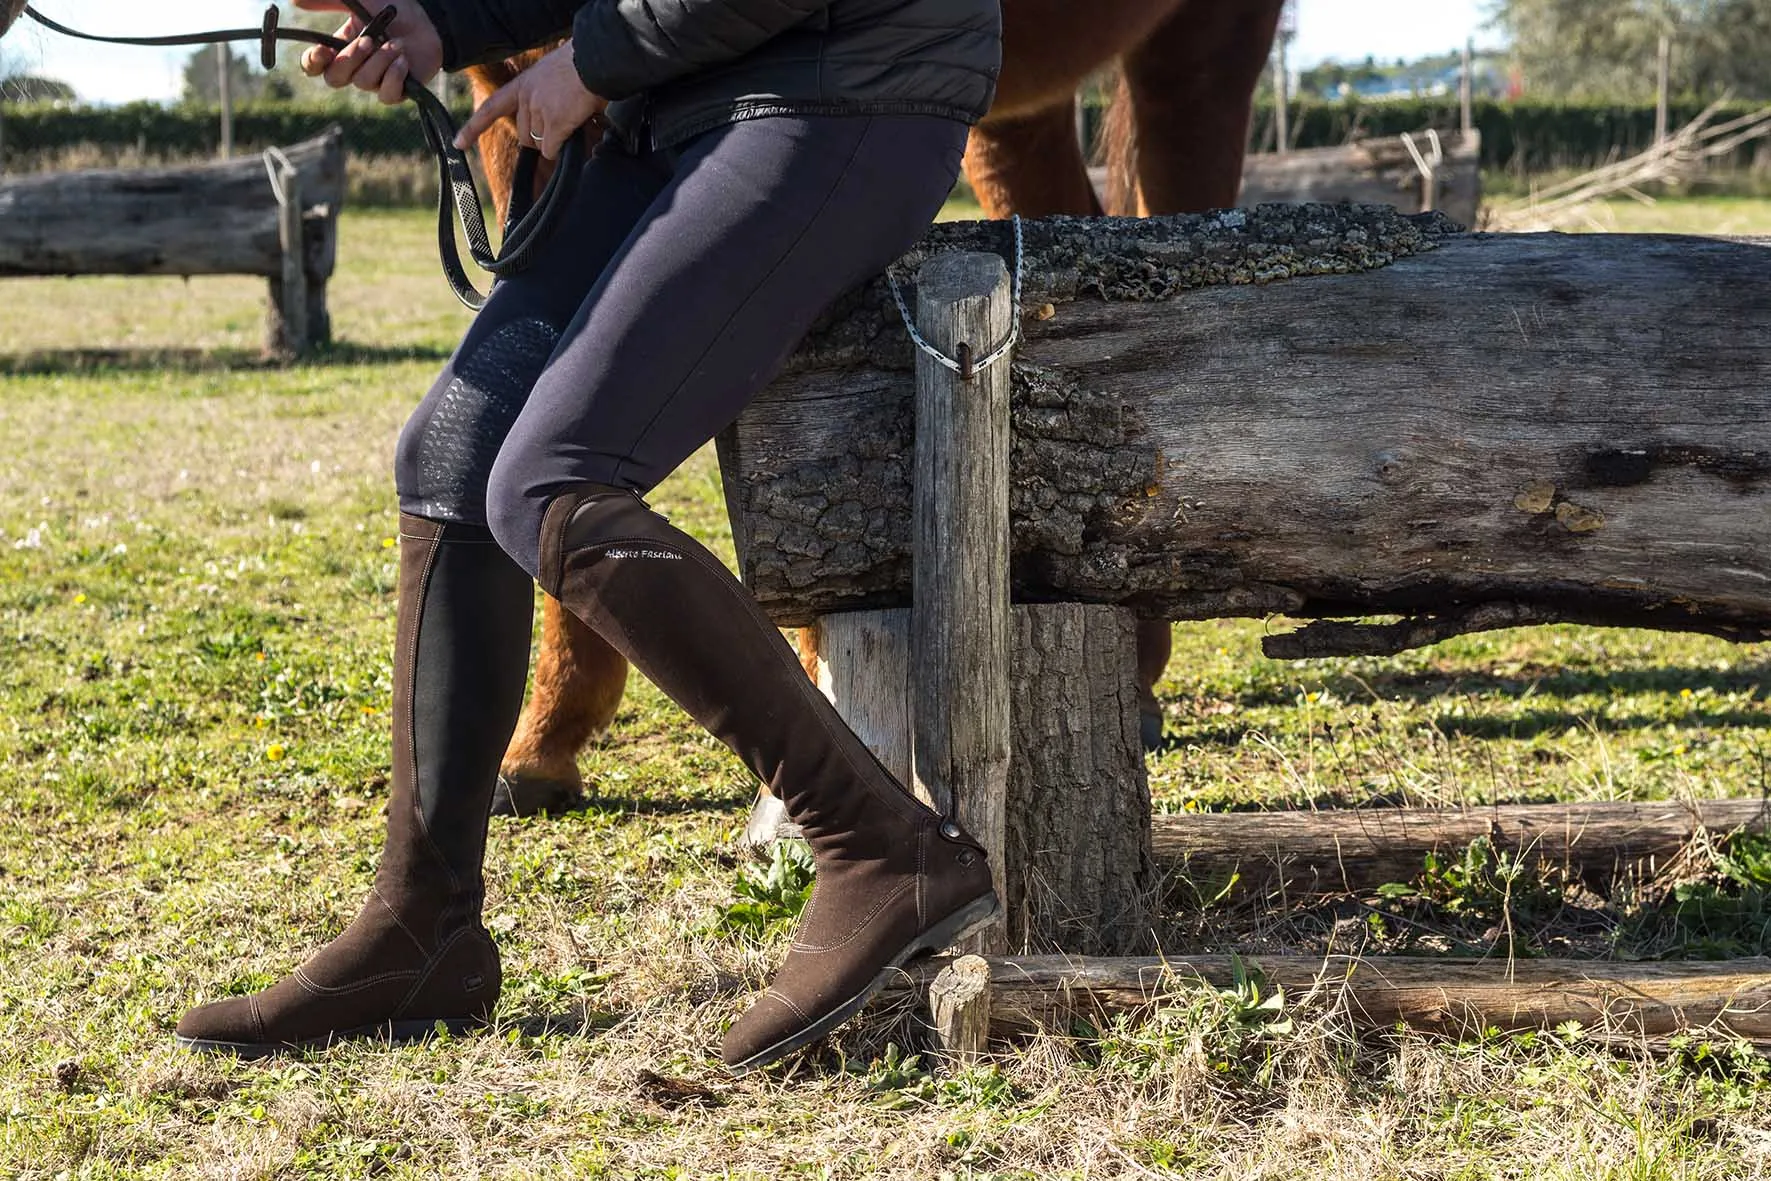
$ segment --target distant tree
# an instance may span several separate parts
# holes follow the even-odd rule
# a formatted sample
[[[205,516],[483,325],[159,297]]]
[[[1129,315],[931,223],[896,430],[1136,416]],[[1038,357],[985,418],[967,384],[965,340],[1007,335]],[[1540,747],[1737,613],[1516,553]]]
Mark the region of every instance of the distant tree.
[[[1740,97],[1771,98],[1771,6],[1764,0],[1495,0],[1492,10],[1495,23],[1510,35],[1516,64],[1523,73],[1528,92],[1545,96],[1646,99],[1654,94],[1659,38],[1666,33],[1674,43],[1670,82],[1675,93],[1713,97],[1728,89]]]
[[[264,75],[254,70],[246,56],[225,45],[208,45],[194,52],[187,61],[183,71],[182,100],[187,103],[215,105],[220,101],[218,54],[226,52],[232,101],[236,103],[248,101],[258,95],[263,87]]]

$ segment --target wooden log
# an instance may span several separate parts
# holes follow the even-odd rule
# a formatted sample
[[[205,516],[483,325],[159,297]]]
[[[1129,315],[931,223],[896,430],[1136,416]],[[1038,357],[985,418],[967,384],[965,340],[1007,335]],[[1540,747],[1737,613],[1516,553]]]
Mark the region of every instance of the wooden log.
[[[283,250],[278,208],[262,159],[255,155],[227,162],[169,169],[89,171],[13,177],[0,181],[0,276],[108,274],[252,274],[274,279],[282,275]],[[329,239],[344,196],[345,172],[341,130],[335,129],[284,150],[299,171],[306,213],[319,216],[323,239]],[[334,248],[329,240],[316,240],[308,248],[308,258],[329,265]]]
[[[937,1043],[944,1054],[963,1066],[974,1065],[986,1052],[991,1026],[991,967],[984,958],[968,954],[950,962],[933,978],[928,990],[929,1006]]]
[[[1764,830],[1771,821],[1771,807],[1760,799],[1718,799],[1687,802],[1506,805],[1460,809],[1386,808],[1316,812],[1284,811],[1159,816],[1153,819],[1153,848],[1157,863],[1207,897],[1214,896],[1237,874],[1237,893],[1305,895],[1365,891],[1386,883],[1417,881],[1428,853],[1458,856],[1476,840],[1487,840],[1497,853],[1604,887],[1624,872],[1651,872],[1670,863],[1703,830],[1720,835],[1740,829]]]
[[[1402,1025],[1417,1031],[1454,1036],[1477,1035],[1490,1028],[1512,1031],[1552,1029],[1574,1021],[1595,1037],[1637,1039],[1700,1030],[1771,1045],[1771,959],[1760,957],[1715,963],[1673,962],[1633,963],[1540,959],[1508,961],[1412,957],[1264,956],[1243,961],[1241,967],[1258,971],[1267,988],[1283,988],[1287,1006],[1338,1010],[1359,1027],[1383,1030]],[[991,1036],[1004,1039],[1040,1030],[1069,1034],[1078,1019],[1100,1025],[1120,1014],[1147,1012],[1178,990],[1196,986],[1233,987],[1239,962],[1232,956],[1202,955],[1153,958],[1099,958],[1063,957],[989,958]],[[951,961],[936,959],[915,966],[881,993],[881,1003],[899,1002],[925,991]]]
[[[1487,840],[1496,852],[1541,869],[1552,869],[1601,889],[1627,873],[1651,874],[1671,864],[1699,835],[1771,830],[1771,804],[1759,799],[1714,799],[1685,802],[1500,805],[1458,810],[1401,808],[1158,815],[1151,820],[1151,847],[1156,870],[1172,884],[1182,879],[1193,893],[1215,897],[1235,874],[1237,892],[1304,898],[1327,893],[1361,893],[1390,882],[1417,881],[1428,853],[1456,856],[1477,840]],[[1027,747],[1017,742],[1017,759],[1011,774],[1011,882],[1026,853],[1018,852],[1014,832],[1025,798]],[[1086,806],[1094,797],[1077,791],[1071,801]],[[1051,945],[1068,947],[1062,934]]]
[[[267,335],[269,352],[283,357],[299,357],[307,351],[309,343],[307,272],[303,213],[305,209],[299,170],[291,159],[272,156],[265,161],[272,174],[272,190],[278,206],[279,239],[282,253],[280,274],[271,278]]]
[[[927,343],[963,366],[958,374],[921,351],[917,357],[914,504],[914,603],[910,638],[914,776],[917,790],[985,846],[1000,897],[1004,895],[1005,808],[1010,755],[1008,526],[1009,367],[1006,362],[973,372],[972,365],[1008,339],[1013,322],[1008,274],[996,256],[959,253],[932,258],[919,273],[917,325]],[[1006,937],[1001,918],[966,942],[970,950],[1005,951]]]
[[[1250,155],[1245,164],[1241,203],[1250,206],[1274,202],[1309,202],[1389,205],[1406,214],[1439,210],[1462,227],[1473,228],[1478,224],[1481,197],[1479,132],[1438,134],[1441,154],[1430,185],[1424,185],[1421,170],[1401,137],[1372,138],[1343,146],[1297,150],[1281,154]],[[1424,133],[1411,136],[1421,154],[1431,160],[1431,138]]]
[[[1012,572],[1016,600],[1123,603],[1150,617],[1420,615],[1501,602],[1586,622],[1706,630],[1748,640],[1771,634],[1771,337],[1755,328],[1771,317],[1771,248],[1760,242],[1664,236],[1461,235],[1375,207],[1270,207],[1203,217],[1128,220],[1051,218],[1027,224],[1026,337],[1013,373]],[[792,625],[835,610],[909,603],[910,349],[882,283],[844,299],[727,437],[746,581],[778,621]],[[1011,245],[1001,223],[938,225],[909,263],[939,251]]]
[[[1014,609],[1012,702],[1013,750],[1007,797],[1005,880],[1010,946],[1021,952],[1059,950],[1083,954],[1123,954],[1149,949],[1161,883],[1152,853],[1148,780],[1140,737],[1136,682],[1135,619],[1125,608],[1078,604],[1039,604]]]

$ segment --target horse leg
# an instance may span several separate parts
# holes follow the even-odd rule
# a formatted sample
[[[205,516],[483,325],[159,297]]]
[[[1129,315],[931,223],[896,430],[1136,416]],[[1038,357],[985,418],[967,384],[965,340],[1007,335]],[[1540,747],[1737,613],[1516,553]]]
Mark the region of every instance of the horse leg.
[[[1195,212],[1234,206],[1239,195],[1254,93],[1270,55],[1284,0],[1195,0],[1182,6],[1121,60],[1137,131],[1137,169],[1141,213],[1148,215]]]
[[[784,804],[770,792],[767,783],[758,784],[758,790],[740,844],[757,852],[766,851],[777,839],[799,836],[799,830],[791,824]],[[817,623],[797,629],[795,644],[801,666],[806,676],[816,684],[819,679],[820,647],[821,632]]]
[[[987,118],[971,132],[964,161],[965,174],[987,218],[1004,218],[1016,213],[1028,218],[1057,214],[1098,215],[1103,211],[1087,175],[1087,165],[1077,136],[1072,97],[1066,94],[1058,102],[1037,111],[1006,117]]]
[[[582,802],[583,784],[576,762],[577,753],[590,741],[607,730],[622,699],[629,667],[624,658],[550,596],[544,599],[542,639],[534,673],[534,688],[504,758],[493,812],[521,816],[565,810]]]

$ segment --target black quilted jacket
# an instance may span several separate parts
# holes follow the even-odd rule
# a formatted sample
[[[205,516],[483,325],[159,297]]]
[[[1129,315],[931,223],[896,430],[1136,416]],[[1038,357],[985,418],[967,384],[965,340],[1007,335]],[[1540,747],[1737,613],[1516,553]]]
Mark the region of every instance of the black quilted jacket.
[[[989,109],[1000,61],[1000,0],[445,0],[419,0],[443,37],[446,68],[457,69],[537,46],[571,32],[577,68],[589,90],[616,101],[609,116],[630,141],[667,146],[728,122],[774,114],[931,114],[974,123]]]

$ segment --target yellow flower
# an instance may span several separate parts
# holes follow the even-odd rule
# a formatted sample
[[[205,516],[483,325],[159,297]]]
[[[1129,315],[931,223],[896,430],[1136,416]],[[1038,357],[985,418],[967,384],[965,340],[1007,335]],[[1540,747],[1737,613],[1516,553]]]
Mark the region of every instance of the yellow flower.
[[[271,744],[266,751],[266,757],[271,761],[278,761],[284,758],[286,754],[286,749],[284,745],[280,744]]]
[[[395,539],[391,537],[387,537],[382,540],[382,548],[387,549],[393,548],[395,544]]]
[[[78,593],[73,597],[73,602],[77,605],[81,605],[86,603],[89,597],[84,593]]]
[[[1679,693],[1679,696],[1683,699],[1689,699],[1695,696],[1692,689],[1688,688],[1682,688]]]

